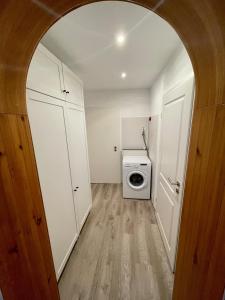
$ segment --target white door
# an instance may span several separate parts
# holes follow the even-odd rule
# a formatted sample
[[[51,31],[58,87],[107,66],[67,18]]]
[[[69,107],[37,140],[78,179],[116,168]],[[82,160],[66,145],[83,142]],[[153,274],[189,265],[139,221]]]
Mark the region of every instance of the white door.
[[[90,163],[91,181],[93,183],[121,183],[121,173],[120,150],[120,116],[118,110],[109,108],[87,108],[86,111],[87,135],[88,139],[89,159]]]
[[[63,86],[61,68],[61,62],[46,49],[42,46],[40,44],[38,48],[35,52],[30,65],[28,73],[27,84],[27,88],[40,92],[47,95],[61,99],[65,100],[65,93],[63,93]]]
[[[78,78],[75,75],[66,65],[62,64],[63,68],[63,75],[64,83],[64,87],[66,91],[66,101],[82,106],[84,105],[83,100],[83,89],[82,84]]]
[[[161,158],[159,170],[159,179],[156,206],[156,214],[159,226],[172,269],[175,270],[175,261],[179,224],[180,214],[182,202],[184,184],[186,160],[188,148],[189,134],[191,123],[191,117],[193,93],[193,77],[180,86],[174,89],[164,96],[163,103],[162,121],[161,130],[161,142],[160,146]]]
[[[69,146],[70,162],[74,195],[75,206],[77,219],[79,225],[79,229],[81,229],[88,214],[92,205],[91,192],[90,179],[88,159],[87,145],[86,136],[84,112],[70,106],[68,106],[66,110],[67,130],[68,144]]]
[[[40,182],[47,222],[54,262],[58,279],[72,249],[78,234],[75,217],[75,212],[71,182],[67,145],[65,130],[63,107],[29,99],[28,102],[28,112],[31,128],[32,136]]]

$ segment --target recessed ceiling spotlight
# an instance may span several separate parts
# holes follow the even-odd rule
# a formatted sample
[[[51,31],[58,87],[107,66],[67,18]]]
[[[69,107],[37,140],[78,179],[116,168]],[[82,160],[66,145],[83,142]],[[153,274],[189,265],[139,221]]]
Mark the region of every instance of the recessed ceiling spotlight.
[[[126,78],[127,74],[124,72],[121,73],[121,78],[124,79]]]
[[[122,46],[125,42],[125,35],[122,33],[118,34],[116,37],[116,41],[118,46]]]

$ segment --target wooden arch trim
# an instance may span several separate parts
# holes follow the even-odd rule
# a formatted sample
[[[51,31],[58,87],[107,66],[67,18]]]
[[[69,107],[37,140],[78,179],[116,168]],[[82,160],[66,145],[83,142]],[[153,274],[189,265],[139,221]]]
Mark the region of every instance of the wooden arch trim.
[[[225,2],[220,0],[136,0],[132,2],[153,10],[173,26],[185,44],[192,62],[196,81],[196,98],[194,112],[185,192],[173,297],[174,300],[217,300],[221,300],[225,282],[225,87]],[[59,298],[44,211],[26,108],[25,88],[27,72],[32,55],[39,41],[48,28],[62,16],[71,10],[93,1],[73,0],[2,0],[0,4],[0,28],[1,32],[0,47],[0,230],[0,286],[5,300],[29,299],[54,300]]]

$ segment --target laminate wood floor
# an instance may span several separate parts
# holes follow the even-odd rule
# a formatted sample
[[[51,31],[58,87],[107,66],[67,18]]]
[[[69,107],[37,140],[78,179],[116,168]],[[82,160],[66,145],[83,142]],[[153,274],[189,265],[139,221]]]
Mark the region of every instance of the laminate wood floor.
[[[156,221],[152,205],[150,201],[141,200],[123,199],[121,185],[119,184],[92,184],[93,207],[81,233],[59,282],[59,287],[61,300],[71,300],[84,299],[103,300],[107,299],[114,300],[141,300],[145,299],[152,300],[167,300],[171,299],[172,288],[173,284],[173,276],[170,270]]]

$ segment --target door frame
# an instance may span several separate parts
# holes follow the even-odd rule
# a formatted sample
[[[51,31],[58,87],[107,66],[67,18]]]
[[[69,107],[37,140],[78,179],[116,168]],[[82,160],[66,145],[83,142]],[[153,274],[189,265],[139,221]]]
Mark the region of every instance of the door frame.
[[[167,0],[136,0],[132,2],[150,9],[170,23],[180,36],[190,56],[195,74],[196,91],[185,188],[180,231],[177,263],[173,295],[173,300],[202,299],[222,300],[224,286],[225,267],[221,262],[225,261],[225,240],[224,236],[225,220],[225,110],[225,35],[224,19],[225,2],[218,0]],[[0,53],[0,200],[1,213],[0,262],[0,285],[4,299],[59,299],[59,295],[56,280],[44,210],[27,114],[25,92],[28,67],[35,49],[44,33],[61,17],[70,11],[83,5],[94,2],[90,0],[32,0],[2,0],[0,6],[0,26],[1,30]]]

